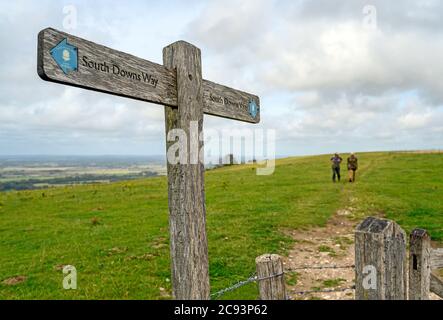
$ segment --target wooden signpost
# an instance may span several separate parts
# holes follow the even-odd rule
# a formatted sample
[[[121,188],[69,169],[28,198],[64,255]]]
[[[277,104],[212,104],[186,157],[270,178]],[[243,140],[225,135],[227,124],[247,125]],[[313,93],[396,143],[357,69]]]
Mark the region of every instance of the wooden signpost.
[[[198,136],[187,144],[187,154],[192,156],[191,148],[197,146],[199,151],[203,149],[203,142],[198,138],[203,130],[203,113],[251,123],[258,123],[260,119],[260,104],[259,97],[202,79],[201,53],[199,49],[192,45],[183,41],[176,42],[163,49],[163,66],[53,29],[49,28],[41,31],[38,36],[38,74],[44,80],[60,83],[149,102],[165,106],[166,137],[172,129],[182,129],[190,137],[190,122],[197,123]],[[173,296],[177,299],[210,299],[204,182],[204,165],[201,160],[195,162],[187,158],[187,163],[167,164],[170,238]],[[166,140],[167,150],[175,142]]]

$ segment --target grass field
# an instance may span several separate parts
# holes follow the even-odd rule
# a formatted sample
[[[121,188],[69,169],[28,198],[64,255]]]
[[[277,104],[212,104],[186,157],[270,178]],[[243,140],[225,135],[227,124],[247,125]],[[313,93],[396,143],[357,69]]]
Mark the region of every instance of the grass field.
[[[30,191],[0,193],[0,299],[168,299],[171,289],[169,263],[167,185],[165,176],[136,181],[112,183],[108,185],[90,185]],[[285,254],[291,246],[291,239],[284,235],[284,230],[323,226],[337,209],[352,208],[353,219],[359,220],[365,216],[380,214],[397,221],[409,232],[414,226],[429,229],[433,240],[443,241],[443,154],[383,153],[359,154],[360,169],[355,184],[331,182],[329,156],[302,157],[278,160],[275,172],[272,176],[257,176],[253,167],[248,165],[222,168],[206,172],[206,194],[210,264],[211,290],[214,292],[251,275],[255,270],[254,260],[256,256],[268,252]],[[78,273],[78,290],[64,290],[62,286],[62,267],[68,264],[74,265]],[[257,289],[253,283],[222,297],[230,299],[257,299]],[[5,280],[23,275],[25,280],[14,285],[6,284]]]

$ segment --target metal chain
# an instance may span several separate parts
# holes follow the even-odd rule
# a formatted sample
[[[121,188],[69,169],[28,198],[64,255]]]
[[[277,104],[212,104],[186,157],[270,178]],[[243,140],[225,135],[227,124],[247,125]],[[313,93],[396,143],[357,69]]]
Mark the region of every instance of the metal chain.
[[[266,280],[272,278],[281,276],[288,272],[291,272],[299,270],[316,269],[338,269],[351,268],[355,268],[355,265],[345,265],[343,266],[332,265],[328,266],[304,266],[286,269],[285,271],[279,274],[268,276],[269,277],[257,278],[256,274],[251,275],[247,280],[240,281],[233,285],[212,294],[211,293],[211,298],[214,297],[216,298],[226,293],[237,289],[241,287],[250,283],[255,282]],[[326,290],[321,291],[317,290],[306,291],[292,292],[295,294],[302,294],[300,295],[311,293],[316,293],[337,292],[341,292],[353,289],[355,289],[355,286],[349,288]]]
[[[239,282],[231,286],[221,290],[215,293],[211,294],[211,298],[214,297],[216,298],[226,293],[237,289],[245,285],[256,281],[256,275],[254,274],[247,279],[243,281],[239,281]]]
[[[247,279],[243,281],[239,281],[239,282],[227,288],[221,290],[215,293],[211,294],[211,297],[218,297],[228,292],[232,291],[252,282],[257,282],[269,279],[278,277],[284,275],[284,272],[281,273],[261,278],[258,278],[256,274],[254,274]]]

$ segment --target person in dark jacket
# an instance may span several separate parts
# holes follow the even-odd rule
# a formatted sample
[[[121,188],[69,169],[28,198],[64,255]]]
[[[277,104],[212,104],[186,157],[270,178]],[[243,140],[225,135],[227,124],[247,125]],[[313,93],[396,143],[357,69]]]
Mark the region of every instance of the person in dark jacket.
[[[356,172],[358,168],[358,160],[354,153],[351,153],[350,158],[349,156],[347,160],[347,164],[349,175],[349,182],[355,182]]]
[[[334,153],[336,154],[330,159],[331,161],[333,175],[332,178],[333,182],[336,182],[336,178],[337,178],[339,182],[341,177],[340,174],[340,165],[343,159],[340,157],[338,153]]]

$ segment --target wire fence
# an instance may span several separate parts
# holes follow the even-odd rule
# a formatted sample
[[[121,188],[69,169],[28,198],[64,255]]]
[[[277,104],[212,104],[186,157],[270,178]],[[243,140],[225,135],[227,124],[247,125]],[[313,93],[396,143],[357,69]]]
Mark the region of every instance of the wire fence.
[[[355,285],[351,285],[353,286],[348,287],[331,289],[317,290],[298,291],[293,290],[292,292],[291,290],[291,294],[300,295],[304,295],[316,293],[335,293],[344,292],[352,290],[355,290]]]
[[[292,268],[287,269],[286,272],[292,272],[301,270],[314,269],[344,269],[355,268],[355,265],[341,265],[343,266],[337,265],[319,265],[315,266],[303,266]]]
[[[282,276],[288,273],[292,273],[296,271],[304,270],[339,269],[344,269],[355,268],[355,265],[323,265],[309,266],[305,266],[295,267],[286,269],[284,272],[266,277],[260,278],[254,273],[250,277],[245,280],[240,281],[231,286],[228,287],[211,294],[211,299],[216,299],[229,292],[233,291],[253,282],[257,282],[266,280]],[[351,290],[355,290],[355,285],[343,288],[310,290],[304,291],[298,291],[292,290],[290,294],[299,295],[303,295],[317,293],[328,293],[343,292]]]
[[[241,287],[253,282],[257,282],[269,279],[278,277],[284,275],[284,271],[283,273],[261,278],[258,278],[256,274],[254,274],[247,279],[243,281],[239,281],[239,282],[231,286],[221,290],[213,294],[211,294],[211,297],[218,297],[228,292],[233,291]]]

